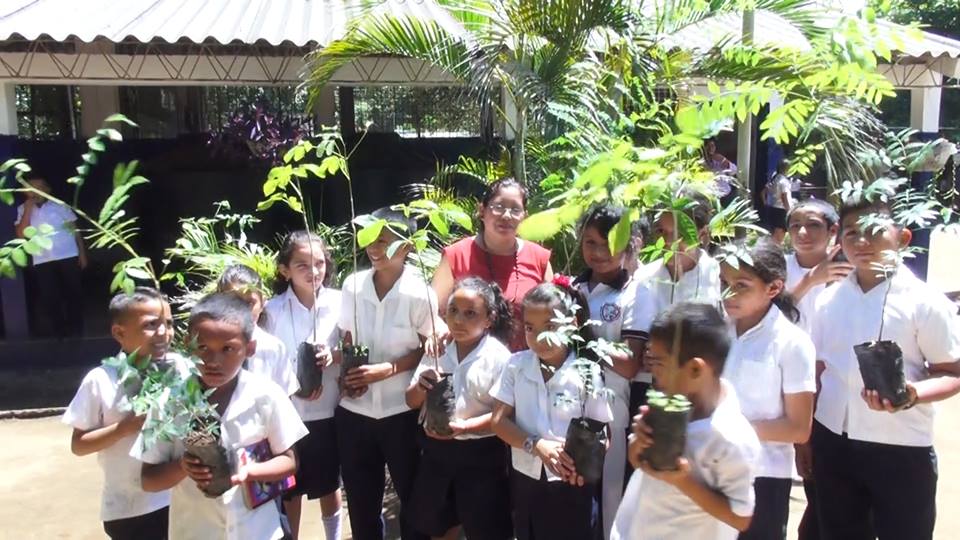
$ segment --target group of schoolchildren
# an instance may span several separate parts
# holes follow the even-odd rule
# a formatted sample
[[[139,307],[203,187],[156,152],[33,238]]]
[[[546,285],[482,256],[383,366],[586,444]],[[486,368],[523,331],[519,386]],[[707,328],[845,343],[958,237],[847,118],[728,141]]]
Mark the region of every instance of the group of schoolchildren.
[[[295,474],[296,486],[280,502],[248,510],[236,488],[213,500],[201,493],[211,474],[176,441],[144,448],[138,436],[144,418],[124,414],[116,373],[103,366],[89,372],[63,419],[74,427],[72,450],[79,455],[97,452],[105,475],[101,520],[110,538],[229,538],[272,539],[298,535],[303,497],[319,500],[326,539],[340,539],[341,481],[348,500],[352,537],[363,540],[384,538],[385,466],[400,503],[401,538],[538,539],[785,539],[790,491],[796,471],[804,478],[809,502],[801,539],[931,539],[935,517],[936,459],[932,446],[933,403],[960,391],[960,331],[955,306],[901,265],[890,278],[875,269],[886,253],[910,242],[910,233],[889,222],[880,230],[863,225],[864,214],[892,212],[883,202],[848,204],[838,212],[822,200],[797,203],[788,217],[792,254],[765,240],[713,258],[703,244],[684,245],[669,212],[653,218],[648,235],[678,247],[670,258],[632,269],[639,241],[612,255],[607,237],[624,212],[610,205],[592,208],[579,227],[580,246],[586,269],[577,279],[540,284],[525,296],[519,322],[497,286],[477,278],[460,279],[442,310],[421,276],[405,263],[407,247],[388,253],[397,236],[387,227],[366,251],[372,267],[347,277],[342,292],[330,288],[333,267],[323,240],[306,232],[290,233],[279,253],[276,296],[264,299],[256,273],[241,266],[225,271],[217,288],[190,311],[188,330],[195,343],[201,380],[221,418],[221,444],[230,451],[266,438],[274,457],[236,469],[232,483],[279,480]],[[139,289],[111,301],[112,334],[123,349],[168,362],[173,320],[166,300],[153,289]],[[651,385],[664,393],[685,395],[692,407],[684,454],[671,470],[654,470],[642,457],[658,435],[645,421],[644,396]],[[878,339],[900,344],[910,397],[899,409],[864,388],[852,347]],[[609,395],[586,395],[575,348],[540,336],[557,328],[557,314],[577,320],[594,337],[624,343],[594,383],[610,389]],[[570,420],[581,415],[606,424],[607,450],[601,482],[587,484],[563,446]],[[456,404],[449,434],[424,431],[417,417],[431,387],[450,376]],[[317,364],[323,368],[323,389],[300,397],[292,358],[303,341],[315,344]],[[355,343],[369,347],[369,364],[341,373],[341,346]],[[709,202],[703,201],[687,210],[703,237],[708,236]],[[513,354],[504,344],[517,324],[522,327],[528,349]],[[400,213],[382,210],[377,217],[417,227]],[[848,262],[834,260],[842,248]]]

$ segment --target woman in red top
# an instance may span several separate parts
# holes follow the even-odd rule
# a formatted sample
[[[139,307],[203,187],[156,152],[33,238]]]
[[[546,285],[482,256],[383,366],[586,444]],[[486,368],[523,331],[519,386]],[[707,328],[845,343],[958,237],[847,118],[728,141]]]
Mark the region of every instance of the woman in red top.
[[[510,343],[506,344],[513,352],[526,348],[522,326],[519,324],[522,301],[527,292],[541,283],[552,279],[553,273],[550,263],[550,251],[535,243],[523,241],[517,237],[517,229],[526,214],[525,206],[527,195],[526,189],[513,178],[504,178],[490,185],[479,207],[479,231],[476,236],[463,239],[445,248],[433,281],[433,286],[437,294],[441,311],[445,311],[447,299],[456,281],[469,276],[475,276],[488,281],[496,282],[514,311],[514,326]]]

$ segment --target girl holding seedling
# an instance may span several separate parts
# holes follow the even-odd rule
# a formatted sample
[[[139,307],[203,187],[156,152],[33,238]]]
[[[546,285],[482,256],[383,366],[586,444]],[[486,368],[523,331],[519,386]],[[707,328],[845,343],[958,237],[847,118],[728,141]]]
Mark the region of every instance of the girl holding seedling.
[[[623,217],[624,209],[609,205],[594,207],[586,216],[580,227],[580,247],[587,270],[574,281],[574,288],[587,299],[590,319],[596,323],[591,329],[591,333],[612,342],[625,342],[630,348],[610,354],[611,363],[604,370],[604,383],[613,393],[611,432],[611,443],[604,462],[602,497],[602,509],[604,532],[607,537],[623,492],[626,466],[626,437],[630,419],[630,382],[639,371],[648,328],[652,320],[652,301],[648,288],[632,279],[625,267],[627,261],[636,257],[634,242],[628,241],[626,248],[613,254],[607,236]]]
[[[599,365],[579,358],[574,348],[575,339],[558,339],[568,330],[581,328],[586,324],[588,311],[581,295],[567,284],[541,284],[528,293],[523,302],[523,321],[527,350],[514,354],[489,393],[495,400],[492,421],[493,431],[512,448],[512,498],[515,533],[519,540],[563,538],[590,539],[597,531],[595,508],[598,502],[596,486],[585,483],[572,458],[564,449],[566,436],[572,420],[580,416],[601,423],[609,423],[613,418],[609,404],[600,392],[586,392],[586,388],[602,389]],[[585,380],[580,362],[590,363],[589,380]]]
[[[302,459],[296,477],[296,487],[285,495],[285,508],[294,536],[298,534],[301,510],[301,496],[305,495],[311,500],[319,497],[325,534],[328,540],[339,539],[341,534],[340,462],[334,418],[334,412],[339,400],[338,382],[340,370],[333,353],[339,340],[338,324],[341,301],[340,291],[329,287],[335,274],[335,269],[327,247],[319,236],[305,231],[294,231],[287,236],[277,256],[276,296],[266,303],[267,329],[283,342],[297,370],[301,390],[291,399],[310,433],[298,442],[295,450]],[[316,366],[322,369],[322,383],[305,393],[303,373],[316,376],[309,371],[310,365],[301,365],[301,355],[315,357]]]
[[[723,303],[732,324],[732,344],[722,375],[734,385],[744,415],[752,424],[761,442],[762,449],[755,482],[756,508],[748,530],[740,534],[741,539],[785,539],[794,459],[794,443],[804,443],[810,434],[816,385],[815,374],[815,348],[806,333],[794,324],[800,315],[785,287],[786,263],[782,250],[770,240],[762,239],[751,247],[733,246],[725,249],[726,256],[721,265],[721,278],[727,291]]]
[[[506,465],[506,446],[491,431],[491,418],[494,401],[489,390],[499,377],[511,354],[503,344],[512,334],[511,308],[496,285],[472,276],[458,282],[449,297],[445,319],[453,341],[439,359],[423,357],[406,392],[407,404],[412,408],[421,408],[441,377],[450,377],[455,405],[448,433],[436,433],[428,423],[424,425],[426,437],[421,442],[422,453],[411,501],[411,514],[416,528],[434,538],[458,539],[461,525],[467,538],[512,539],[509,499],[509,484]]]
[[[254,329],[254,340],[256,344],[256,352],[247,360],[245,368],[249,371],[262,376],[274,382],[289,395],[293,395],[299,388],[294,368],[288,357],[286,347],[283,342],[265,330],[258,324]],[[264,303],[263,284],[258,274],[248,266],[237,264],[226,268],[217,283],[217,292],[232,293],[244,300],[250,307],[255,323],[263,323],[266,318],[263,311]]]

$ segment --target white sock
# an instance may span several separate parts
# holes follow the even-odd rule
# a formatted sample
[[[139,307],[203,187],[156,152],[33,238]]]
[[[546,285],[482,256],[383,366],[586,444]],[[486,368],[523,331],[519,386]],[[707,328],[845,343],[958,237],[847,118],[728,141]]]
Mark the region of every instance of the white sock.
[[[332,515],[328,516],[322,516],[322,521],[325,533],[326,540],[341,540],[341,511],[339,510]]]

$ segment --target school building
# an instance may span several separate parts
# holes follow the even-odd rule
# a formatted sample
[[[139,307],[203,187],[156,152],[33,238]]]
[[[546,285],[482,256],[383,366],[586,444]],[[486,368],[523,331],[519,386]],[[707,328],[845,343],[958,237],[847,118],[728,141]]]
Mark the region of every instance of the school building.
[[[228,198],[237,212],[253,210],[270,161],[239,156],[219,139],[222,127],[236,120],[239,106],[259,98],[280,109],[260,114],[284,116],[291,130],[336,124],[348,143],[368,124],[371,132],[352,163],[362,211],[398,199],[400,186],[423,179],[435,172],[437,161],[454,162],[460,154],[476,155],[512,134],[505,125],[496,125],[472,104],[453,77],[424,62],[398,57],[364,57],[342,68],[307,115],[299,85],[306,65],[304,55],[342,35],[350,19],[371,3],[353,0],[5,0],[0,7],[0,161],[22,156],[62,194],[70,193],[63,180],[72,175],[89,138],[109,113],[122,112],[140,125],[123,129],[126,140],[109,150],[81,194],[81,204],[98,205],[110,188],[108,179],[115,162],[138,159],[151,184],[131,200],[131,211],[140,216],[140,249],[157,259],[178,234],[178,217],[209,214],[212,202]],[[940,97],[945,81],[960,75],[960,42],[925,32],[922,39],[908,42],[881,71],[900,89],[911,91],[911,125],[932,138],[938,134]],[[708,48],[747,32],[755,42],[804,43],[804,38],[775,16],[760,10],[750,16],[720,15],[674,38],[678,46]],[[38,358],[24,346],[30,335],[28,291],[22,276],[15,280],[0,278],[0,363]],[[761,119],[754,119],[720,142],[721,151],[737,157],[744,183],[757,187],[780,157],[779,148],[759,141],[755,130]],[[87,336],[106,336],[105,305],[113,254],[96,254],[85,277]],[[434,19],[455,33],[464,31],[434,0],[384,0],[371,9]],[[324,183],[315,196],[319,218],[341,223],[346,215],[343,182]],[[12,238],[16,208],[0,204],[0,242]],[[268,229],[281,230],[291,217],[280,211],[263,216]],[[241,117],[249,126],[262,117]],[[106,339],[101,347],[111,353],[113,345]]]

